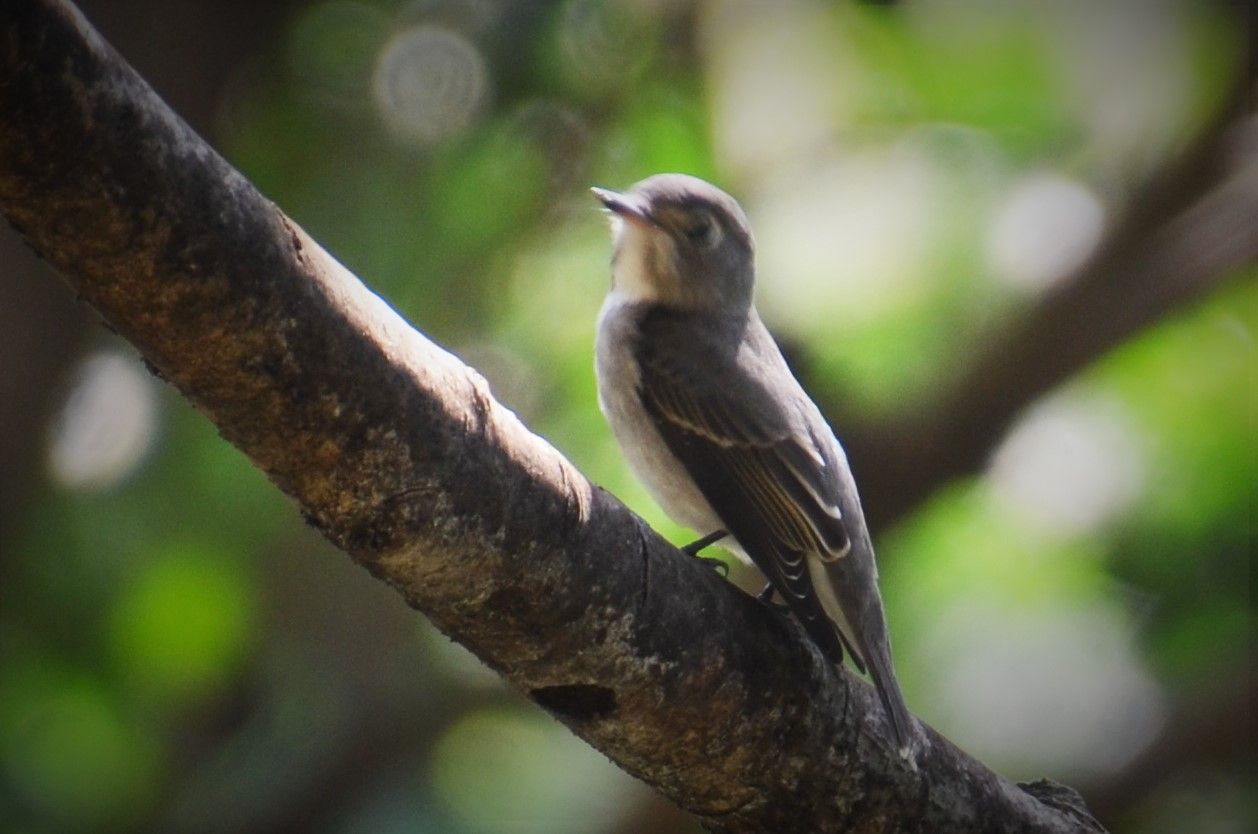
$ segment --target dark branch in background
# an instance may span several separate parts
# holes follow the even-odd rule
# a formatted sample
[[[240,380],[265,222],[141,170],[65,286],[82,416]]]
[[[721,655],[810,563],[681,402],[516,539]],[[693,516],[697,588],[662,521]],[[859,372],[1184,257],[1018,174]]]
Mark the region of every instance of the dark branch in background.
[[[1135,802],[1165,789],[1169,782],[1194,770],[1206,771],[1247,761],[1252,765],[1258,736],[1255,732],[1255,708],[1258,702],[1258,667],[1253,656],[1243,658],[1239,669],[1219,670],[1218,674],[1206,676],[1208,683],[1206,692],[1182,699],[1170,715],[1161,733],[1132,761],[1121,770],[1091,786],[1087,794],[1091,806],[1101,819],[1115,819]]]
[[[1258,258],[1258,144],[1253,135],[1258,126],[1250,106],[1253,78],[1243,73],[1215,120],[1179,160],[1167,167],[1134,194],[1123,218],[1076,274],[998,332],[979,341],[968,351],[961,376],[932,400],[870,425],[842,418],[841,394],[813,383],[825,411],[835,417],[859,481],[868,518],[873,529],[881,531],[910,512],[947,481],[980,471],[995,445],[1025,407],[1145,327],[1220,286]]]
[[[869,687],[822,661],[797,628],[663,541],[494,401],[479,376],[412,330],[199,139],[69,6],[49,0],[8,0],[0,27],[0,209],[34,249],[61,271],[75,289],[291,497],[324,535],[590,743],[718,831],[1073,832],[1097,830],[1069,792],[1038,784],[1020,790],[937,736],[911,771],[889,746],[889,729]]]

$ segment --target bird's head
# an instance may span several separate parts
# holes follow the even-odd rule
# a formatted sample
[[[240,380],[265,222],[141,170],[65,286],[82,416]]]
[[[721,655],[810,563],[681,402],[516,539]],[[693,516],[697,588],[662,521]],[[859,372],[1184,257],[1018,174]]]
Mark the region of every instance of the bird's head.
[[[612,264],[613,289],[629,298],[688,310],[723,313],[743,312],[751,307],[754,281],[754,247],[746,216],[737,202],[722,190],[699,178],[680,174],[659,174],[638,182],[624,193],[598,188],[591,189],[611,216],[614,247]]]

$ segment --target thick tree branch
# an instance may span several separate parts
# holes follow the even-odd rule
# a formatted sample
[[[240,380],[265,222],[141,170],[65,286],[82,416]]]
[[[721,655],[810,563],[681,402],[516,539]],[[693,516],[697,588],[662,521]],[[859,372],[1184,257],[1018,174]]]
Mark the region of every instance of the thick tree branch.
[[[329,256],[179,120],[70,6],[50,0],[4,0],[0,20],[0,209],[31,244],[124,336],[290,496],[325,535],[583,738],[718,831],[1073,832],[1097,830],[1068,794],[1039,785],[1020,790],[934,734],[915,771],[895,756],[881,710],[867,685],[823,662],[795,626],[670,547],[491,398],[481,377],[419,335]]]
[[[977,341],[959,376],[929,402],[871,426],[844,419],[844,441],[859,478],[870,526],[881,530],[903,517],[948,480],[979,471],[1006,430],[1025,407],[1139,331],[1216,288],[1258,258],[1258,144],[1253,135],[1258,126],[1252,111],[1253,76],[1241,72],[1218,115],[1184,154],[1136,191],[1118,224],[1078,272],[999,330]],[[830,415],[841,414],[837,392],[823,392],[823,404]]]

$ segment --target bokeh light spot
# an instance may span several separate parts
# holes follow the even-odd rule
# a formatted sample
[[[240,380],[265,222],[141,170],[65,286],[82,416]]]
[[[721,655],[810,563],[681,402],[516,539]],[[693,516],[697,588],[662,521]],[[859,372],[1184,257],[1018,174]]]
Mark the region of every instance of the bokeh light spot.
[[[104,489],[120,481],[136,469],[152,445],[158,422],[157,400],[151,382],[134,359],[111,350],[91,355],[82,362],[70,393],[52,428],[47,455],[48,466],[53,479],[65,487],[77,489]]]
[[[373,87],[376,104],[389,127],[401,137],[422,144],[432,144],[459,134],[471,126],[486,104],[489,92],[489,78],[485,60],[478,48],[462,35],[436,25],[420,25],[395,35],[385,46],[376,64]]]
[[[1091,532],[1128,509],[1142,493],[1147,469],[1134,424],[1115,401],[1061,396],[1035,406],[1014,428],[996,451],[988,476],[996,497],[1021,517],[1047,532],[1069,535]]]
[[[618,830],[621,812],[643,798],[645,790],[555,721],[535,714],[500,711],[480,711],[462,718],[441,738],[435,751],[434,778],[436,792],[451,813],[471,831],[510,831],[516,834],[591,834]]]
[[[840,86],[848,75],[833,16],[819,4],[811,3],[706,3],[700,19],[700,35],[708,62],[715,149],[719,160],[733,174],[754,181],[811,160],[831,146],[842,105]]]
[[[131,685],[160,697],[193,697],[221,683],[235,672],[246,651],[255,618],[254,602],[248,577],[228,555],[191,545],[159,555],[133,582],[117,602],[112,613],[111,641],[116,664]]]
[[[804,332],[815,330],[829,338],[836,323],[864,323],[901,307],[924,290],[936,204],[937,173],[925,156],[911,150],[882,154],[853,155],[829,160],[803,175],[776,178],[760,203],[749,205],[758,242],[759,273],[767,277],[757,287],[764,309],[776,320],[788,321]]]
[[[0,734],[0,764],[9,787],[29,806],[36,808],[62,830],[123,830],[136,821],[132,818],[148,801],[156,786],[157,760],[155,745],[126,724],[102,687],[92,680],[45,669],[16,670],[8,668],[3,686]]]
[[[1030,177],[1017,185],[998,208],[989,230],[986,246],[988,264],[997,276],[1016,286],[1033,291],[1043,290],[1067,277],[1085,261],[1099,243],[1105,224],[1105,210],[1098,198],[1080,183],[1053,175],[1042,174]]]
[[[935,615],[936,627],[929,632],[921,649],[936,671],[929,685],[944,713],[937,721],[957,742],[984,761],[1006,762],[1020,775],[1055,773],[1071,779],[1115,771],[1137,754],[1163,725],[1166,711],[1165,698],[1141,663],[1129,627],[1120,610],[1099,601],[1052,607],[1011,606],[977,594],[955,598]]]

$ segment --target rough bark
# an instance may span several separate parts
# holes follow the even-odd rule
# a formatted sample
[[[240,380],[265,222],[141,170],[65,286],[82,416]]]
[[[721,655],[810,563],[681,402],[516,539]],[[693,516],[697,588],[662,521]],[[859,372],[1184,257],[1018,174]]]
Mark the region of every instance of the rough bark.
[[[180,121],[70,6],[51,0],[3,0],[0,11],[0,209],[39,254],[57,267],[78,293],[287,493],[323,534],[588,742],[719,832],[1075,832],[1099,830],[1069,791],[1045,783],[1015,787],[935,734],[914,770],[897,757],[873,691],[848,673],[824,663],[797,627],[670,546],[492,399],[481,377],[415,331],[328,255]]]

